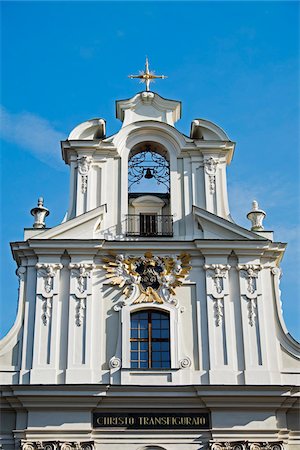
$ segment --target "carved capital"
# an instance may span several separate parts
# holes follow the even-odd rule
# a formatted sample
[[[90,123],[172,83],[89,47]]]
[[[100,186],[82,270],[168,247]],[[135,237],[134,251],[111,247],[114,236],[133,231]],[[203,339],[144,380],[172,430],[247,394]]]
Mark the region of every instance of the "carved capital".
[[[77,288],[81,295],[82,294],[86,291],[87,287],[87,279],[90,278],[92,270],[95,268],[95,264],[72,264],[72,263],[68,265],[72,272],[72,274],[77,280]]]
[[[214,286],[217,293],[220,294],[223,292],[224,288],[224,284],[223,279],[226,278],[228,270],[229,270],[231,266],[229,265],[215,264],[207,265],[208,264],[204,265],[204,269],[212,272],[211,277],[213,278],[214,282]]]
[[[73,442],[67,442],[49,441],[45,442],[35,441],[29,441],[21,440],[21,450],[94,450],[94,441],[90,441],[80,442],[77,441]]]
[[[43,277],[44,279],[44,289],[47,294],[51,293],[53,289],[53,282],[57,271],[63,267],[62,264],[43,264],[39,263],[35,265],[38,270],[38,275]]]
[[[281,268],[277,267],[273,267],[271,270],[272,274],[279,277],[279,280],[282,276],[282,272]]]
[[[24,281],[26,272],[26,267],[20,266],[16,271],[16,273],[19,279],[19,281]]]
[[[236,441],[234,442],[210,442],[209,445],[209,449],[212,450],[248,450],[246,441]]]
[[[263,268],[259,265],[247,264],[239,264],[237,267],[238,270],[243,272],[247,280],[247,290],[248,294],[252,295],[256,292],[257,288],[256,278],[257,280],[259,271]]]

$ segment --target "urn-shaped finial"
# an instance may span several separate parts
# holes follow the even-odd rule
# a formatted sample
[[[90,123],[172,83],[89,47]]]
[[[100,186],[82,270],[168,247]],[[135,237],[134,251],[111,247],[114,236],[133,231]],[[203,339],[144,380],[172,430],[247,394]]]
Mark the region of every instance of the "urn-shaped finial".
[[[266,215],[266,214],[263,210],[259,209],[259,206],[257,201],[253,199],[252,206],[252,210],[247,214],[247,218],[251,221],[252,227],[251,226],[251,231],[260,231],[264,230],[263,224],[262,223]]]
[[[48,209],[43,206],[44,201],[43,197],[39,197],[38,200],[38,206],[30,210],[32,216],[34,216],[35,220],[33,226],[33,228],[45,228],[45,217],[47,217],[50,213]]]

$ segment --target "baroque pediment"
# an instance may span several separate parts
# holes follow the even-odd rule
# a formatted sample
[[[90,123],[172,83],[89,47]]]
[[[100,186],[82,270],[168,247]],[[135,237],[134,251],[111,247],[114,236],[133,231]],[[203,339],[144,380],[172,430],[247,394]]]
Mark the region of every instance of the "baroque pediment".
[[[102,205],[90,211],[78,216],[50,229],[40,232],[36,235],[31,236],[32,239],[91,239],[96,238],[99,234],[99,232],[104,215],[106,212],[106,205]]]
[[[266,238],[257,233],[248,230],[240,226],[235,223],[209,212],[199,207],[193,206],[193,213],[194,217],[197,222],[199,230],[201,230],[203,239],[215,239],[238,240],[242,239],[249,240],[267,240]]]

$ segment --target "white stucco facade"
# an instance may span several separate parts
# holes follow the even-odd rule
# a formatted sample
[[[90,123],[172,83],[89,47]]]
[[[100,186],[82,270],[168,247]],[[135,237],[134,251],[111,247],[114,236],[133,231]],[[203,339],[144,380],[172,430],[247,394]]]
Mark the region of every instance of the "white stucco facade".
[[[4,449],[65,449],[79,448],[102,450],[196,450],[209,447],[214,450],[300,449],[298,390],[300,346],[288,333],[283,321],[280,300],[280,263],[286,244],[274,241],[271,231],[250,231],[232,222],[228,204],[226,172],[236,146],[220,127],[204,119],[192,120],[190,138],[179,132],[174,125],[181,115],[181,102],[164,99],[152,92],[142,92],[130,99],[116,102],[116,112],[123,125],[115,135],[106,138],[104,119],[93,119],[77,126],[62,144],[62,158],[70,167],[70,199],[66,220],[55,227],[25,229],[24,241],[11,244],[20,282],[18,314],[14,326],[0,344],[0,373],[3,428],[0,442]],[[170,258],[176,262],[182,253],[189,254],[191,268],[171,297],[138,303],[123,295],[120,285],[110,284],[104,262],[105,258],[142,258],[149,250],[155,258]],[[130,319],[133,312],[150,310],[166,313],[170,324],[170,366],[163,368],[134,369],[130,362]],[[170,167],[170,193],[166,201],[152,192],[128,199],[128,158],[147,143],[165,154]],[[207,429],[132,429],[124,427],[93,427],[92,417],[95,412],[149,413],[179,413],[205,412],[210,416]],[[172,217],[172,231],[166,236],[158,226],[153,236],[128,233],[128,217],[151,214]],[[134,292],[135,282],[127,280],[125,284]],[[120,259],[120,271],[125,266]]]

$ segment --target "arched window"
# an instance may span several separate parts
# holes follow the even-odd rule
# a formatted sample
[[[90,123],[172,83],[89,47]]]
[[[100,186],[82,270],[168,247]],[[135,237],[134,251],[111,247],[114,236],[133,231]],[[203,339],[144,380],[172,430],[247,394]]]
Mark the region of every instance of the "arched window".
[[[170,345],[170,322],[168,313],[155,310],[143,310],[131,314],[130,326],[131,330],[130,345],[130,364],[131,368],[171,368]]]
[[[168,196],[170,189],[170,166],[167,152],[161,146],[148,143],[143,143],[132,149],[129,155],[128,164],[128,185],[129,193],[163,193]]]
[[[131,149],[128,160],[128,214],[126,218],[126,232],[127,236],[136,236],[151,237],[162,236],[169,237],[173,236],[173,218],[170,212],[170,164],[168,152],[163,146],[157,143],[146,142],[142,142]]]

